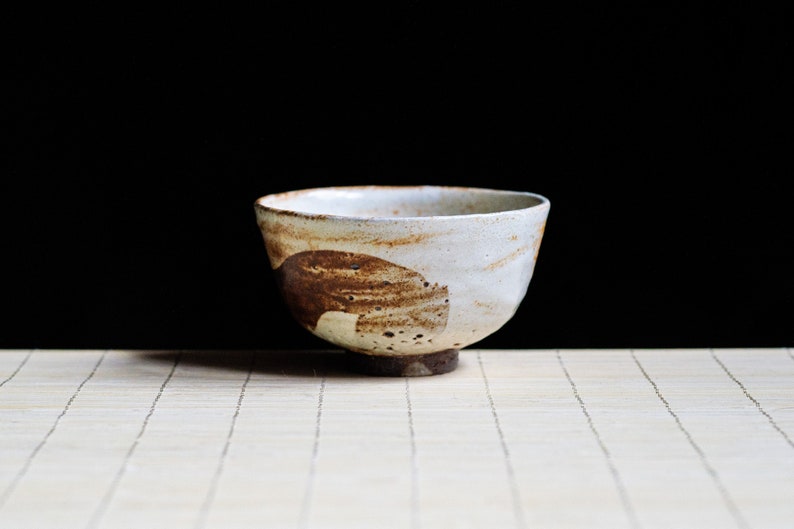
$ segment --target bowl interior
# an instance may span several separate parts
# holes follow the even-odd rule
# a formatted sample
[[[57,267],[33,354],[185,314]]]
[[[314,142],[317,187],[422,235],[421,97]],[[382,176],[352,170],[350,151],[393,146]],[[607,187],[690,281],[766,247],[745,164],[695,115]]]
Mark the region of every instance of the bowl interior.
[[[350,186],[307,189],[270,195],[257,199],[256,204],[264,207],[307,214],[330,215],[353,217],[416,217],[485,214],[529,208],[547,202],[544,197],[529,192],[463,187],[421,186]]]

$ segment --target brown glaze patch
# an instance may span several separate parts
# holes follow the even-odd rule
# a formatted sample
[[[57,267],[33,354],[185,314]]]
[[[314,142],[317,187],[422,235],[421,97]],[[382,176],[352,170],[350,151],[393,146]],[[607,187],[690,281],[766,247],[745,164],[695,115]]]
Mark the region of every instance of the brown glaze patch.
[[[311,330],[315,329],[321,316],[326,312],[335,311],[357,315],[356,332],[373,333],[392,338],[410,333],[410,340],[429,339],[445,329],[449,312],[448,287],[429,282],[417,272],[374,256],[329,250],[299,252],[289,257],[275,270],[277,281],[287,304],[298,322]]]

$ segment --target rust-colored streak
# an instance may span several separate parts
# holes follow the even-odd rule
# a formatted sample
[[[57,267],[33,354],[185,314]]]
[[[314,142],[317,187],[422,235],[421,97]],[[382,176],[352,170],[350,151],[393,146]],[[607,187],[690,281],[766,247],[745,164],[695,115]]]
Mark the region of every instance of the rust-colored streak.
[[[264,239],[266,250],[272,263],[280,263],[287,258],[288,254],[293,250],[290,243],[298,241],[305,247],[307,241],[314,241],[315,235],[310,228],[300,227],[288,222],[281,222],[273,220],[269,226],[263,221],[259,221],[259,227]],[[366,239],[368,230],[364,229],[360,233],[336,237],[325,236],[324,240],[328,242],[343,243],[350,241],[365,241],[369,244],[392,248],[407,245],[426,243],[434,234],[418,233],[412,233],[399,238],[378,238]],[[270,233],[279,235],[276,236],[266,236]]]
[[[422,243],[433,237],[433,234],[423,233],[415,233],[401,238],[381,239],[377,239],[371,240],[372,244],[376,244],[382,246],[395,247],[405,245]]]
[[[524,254],[527,250],[527,246],[522,246],[512,252],[508,255],[486,266],[486,270],[495,270],[506,265],[506,264]]]
[[[302,252],[289,257],[275,271],[282,294],[296,319],[308,329],[315,329],[321,316],[328,311],[337,311],[357,315],[356,333],[376,333],[389,337],[410,335],[410,339],[422,338],[426,340],[441,332],[446,326],[449,310],[448,290],[446,286],[430,283],[420,274],[412,270],[370,255],[328,250]]]
[[[535,262],[537,262],[541,241],[545,231],[546,226],[546,222],[543,222],[538,232],[538,235],[534,243],[534,256],[533,258]]]
[[[300,228],[291,223],[287,222],[271,221],[271,226],[259,225],[264,238],[266,249],[272,263],[280,263],[287,258],[289,250],[289,245],[284,241],[308,241],[312,240],[312,234],[308,230]],[[270,237],[266,234],[279,234]]]

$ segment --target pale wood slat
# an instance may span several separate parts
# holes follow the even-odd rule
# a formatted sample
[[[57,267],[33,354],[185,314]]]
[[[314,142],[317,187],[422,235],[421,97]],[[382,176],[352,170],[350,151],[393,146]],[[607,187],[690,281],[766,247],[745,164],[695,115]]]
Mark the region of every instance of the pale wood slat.
[[[444,376],[401,379],[360,377],[347,371],[338,352],[220,351],[0,351],[0,489],[0,527],[49,529],[104,527],[233,528],[369,527],[418,529],[455,527],[612,528],[789,527],[794,517],[794,358],[789,348],[760,349],[472,350],[462,352],[460,368]]]

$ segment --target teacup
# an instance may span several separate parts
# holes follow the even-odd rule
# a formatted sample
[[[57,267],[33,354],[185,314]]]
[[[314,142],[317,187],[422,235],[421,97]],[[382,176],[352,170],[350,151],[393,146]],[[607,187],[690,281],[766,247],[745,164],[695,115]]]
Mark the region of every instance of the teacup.
[[[544,196],[524,191],[445,186],[395,186],[375,185],[323,187],[297,190],[263,196],[254,201],[255,214],[281,295],[292,316],[311,333],[347,351],[353,369],[382,376],[423,376],[451,372],[457,367],[459,351],[494,333],[511,319],[525,296],[535,265],[551,202]]]

